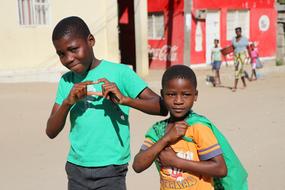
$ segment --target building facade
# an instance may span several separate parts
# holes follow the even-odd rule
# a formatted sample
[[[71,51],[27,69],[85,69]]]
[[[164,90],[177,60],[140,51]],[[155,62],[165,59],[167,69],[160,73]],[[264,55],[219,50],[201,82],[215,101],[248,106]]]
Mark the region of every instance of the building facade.
[[[277,65],[281,65],[285,64],[285,0],[278,0],[277,5],[278,16],[277,17],[277,48],[276,59],[276,63]]]
[[[250,42],[254,42],[259,49],[260,56],[264,58],[274,58],[276,53],[276,12],[274,0],[263,1],[249,0],[227,0],[229,1],[217,0],[210,1],[204,0],[191,0],[191,17],[184,13],[184,2],[187,0],[148,0],[148,39],[149,61],[150,68],[164,68],[174,64],[187,64],[196,65],[210,63],[211,55],[211,51],[214,39],[219,39],[221,47],[225,47],[231,44],[231,40],[235,35],[234,27],[242,27],[243,35],[249,38]],[[189,53],[184,51],[184,27],[190,27],[190,63],[184,63],[183,58],[183,53]],[[233,55],[229,55],[226,59],[231,60]]]
[[[61,67],[53,46],[51,39],[52,30],[57,22],[63,18],[69,16],[79,16],[84,19],[89,26],[96,39],[96,44],[94,48],[95,54],[99,57],[116,61],[120,61],[118,38],[118,20],[117,1],[115,0],[100,1],[96,2],[89,0],[83,3],[75,0],[71,0],[67,2],[62,1],[42,0],[22,0],[12,1],[6,0],[2,4],[0,13],[1,17],[1,28],[0,33],[1,49],[0,53],[1,55],[0,70],[18,70],[46,68],[52,69],[58,65]]]
[[[14,1],[4,0],[2,3],[0,14],[1,27],[0,32],[0,42],[1,40],[0,53],[1,58],[0,65],[0,78],[8,76],[8,82],[10,75],[26,75],[44,72],[65,72],[66,70],[60,63],[53,46],[51,39],[52,32],[54,27],[58,21],[65,17],[72,16],[78,16],[85,20],[96,40],[94,51],[97,58],[101,59],[105,59],[116,62],[120,62],[131,65],[140,75],[146,75],[148,71],[147,27],[147,2],[138,0],[111,0],[97,1],[87,0],[83,2],[74,0],[64,1],[42,0],[18,0]]]

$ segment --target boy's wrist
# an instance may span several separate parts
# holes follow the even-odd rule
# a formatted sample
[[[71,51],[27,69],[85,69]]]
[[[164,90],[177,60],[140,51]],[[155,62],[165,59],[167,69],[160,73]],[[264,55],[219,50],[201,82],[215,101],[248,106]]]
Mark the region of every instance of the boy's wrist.
[[[65,99],[62,104],[64,106],[70,107],[74,104],[71,103],[66,99]]]
[[[176,156],[175,160],[172,161],[173,165],[173,167],[180,169],[181,169],[183,164],[181,164],[182,159]]]
[[[168,137],[169,136],[165,136],[160,140],[162,140],[164,145],[167,146],[169,145],[171,141]]]
[[[124,105],[125,105],[129,106],[132,99],[131,98],[126,96],[122,96],[121,104]]]

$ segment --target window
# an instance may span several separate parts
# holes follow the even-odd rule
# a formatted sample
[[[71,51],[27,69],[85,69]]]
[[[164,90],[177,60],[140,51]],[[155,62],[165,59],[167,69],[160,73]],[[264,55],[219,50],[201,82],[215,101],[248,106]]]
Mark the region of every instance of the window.
[[[249,33],[249,11],[247,10],[231,10],[227,12],[227,40],[232,40],[232,38],[236,35],[235,32],[235,28],[237,27],[241,27],[242,29],[242,35],[247,36],[245,37],[250,38]]]
[[[162,12],[158,12],[160,13],[149,13],[148,16],[148,39],[162,39],[164,35],[164,16]]]
[[[48,0],[18,0],[19,21],[19,24],[22,25],[32,26],[37,25],[48,25],[49,23],[49,13],[50,9]]]

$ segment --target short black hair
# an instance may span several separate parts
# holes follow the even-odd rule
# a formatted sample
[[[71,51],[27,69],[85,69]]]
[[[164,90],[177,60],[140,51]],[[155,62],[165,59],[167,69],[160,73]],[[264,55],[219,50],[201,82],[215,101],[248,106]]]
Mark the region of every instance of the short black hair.
[[[239,30],[242,31],[242,28],[241,27],[237,27],[236,26],[235,31]]]
[[[185,65],[174,65],[170,67],[164,72],[164,73],[162,77],[162,88],[164,88],[165,87],[167,82],[173,79],[179,79],[177,78],[188,80],[195,88],[196,90],[197,86],[197,81],[196,76],[193,70],[189,67]]]
[[[71,17],[67,17],[59,21],[57,25],[55,27],[52,34],[52,41],[58,40],[59,39],[67,35],[69,35],[71,34],[81,38],[86,38],[89,36],[90,32],[90,31],[86,23],[80,17],[74,16],[69,16]]]

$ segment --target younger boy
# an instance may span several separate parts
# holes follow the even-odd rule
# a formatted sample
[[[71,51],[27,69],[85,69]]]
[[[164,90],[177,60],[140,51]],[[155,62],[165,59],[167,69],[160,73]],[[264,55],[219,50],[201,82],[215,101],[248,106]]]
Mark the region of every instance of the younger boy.
[[[213,177],[223,177],[227,175],[227,168],[218,142],[211,129],[201,123],[191,123],[191,118],[197,116],[191,109],[198,96],[196,77],[194,73],[189,67],[182,65],[176,65],[167,69],[162,78],[162,86],[161,95],[165,105],[170,113],[170,117],[153,125],[148,131],[144,142],[139,153],[135,157],[133,164],[133,169],[137,172],[141,172],[148,168],[154,161],[158,168],[160,176],[161,190],[173,190],[175,189],[194,190],[198,189],[203,190],[213,189]]]
[[[66,170],[68,178],[68,190],[82,190],[93,189],[108,190],[112,189],[121,190],[126,190],[125,178],[128,168],[127,168],[130,157],[129,110],[132,107],[150,114],[161,114],[160,97],[147,87],[146,83],[133,72],[128,66],[120,64],[115,64],[105,60],[99,60],[94,56],[93,47],[95,43],[94,36],[91,34],[87,25],[81,18],[72,16],[62,19],[54,28],[52,36],[52,41],[61,62],[70,71],[63,75],[59,83],[55,103],[53,107],[49,118],[47,122],[46,133],[50,138],[55,138],[61,131],[64,128],[68,113],[70,117],[71,127],[69,137],[71,145],[66,164]]]

